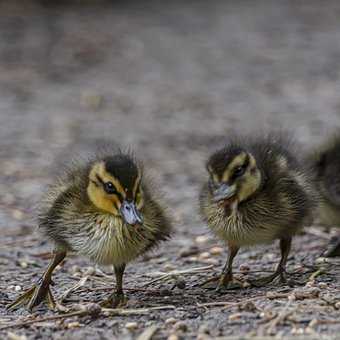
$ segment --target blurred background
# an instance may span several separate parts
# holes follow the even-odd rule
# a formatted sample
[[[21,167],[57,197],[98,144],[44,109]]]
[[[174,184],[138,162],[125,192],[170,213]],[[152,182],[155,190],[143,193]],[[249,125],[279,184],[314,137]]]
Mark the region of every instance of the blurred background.
[[[340,1],[332,1],[127,1],[99,0],[59,1],[2,0],[0,4],[0,230],[2,241],[0,248],[0,265],[14,279],[28,274],[25,266],[9,268],[14,259],[24,258],[31,267],[33,255],[42,250],[48,252],[50,248],[34,233],[36,212],[35,207],[44,188],[69,156],[77,157],[79,152],[90,150],[97,143],[112,139],[124,147],[132,147],[138,156],[153,173],[173,213],[177,234],[166,248],[168,260],[208,231],[197,215],[197,195],[205,175],[204,162],[210,151],[218,147],[229,133],[249,133],[253,131],[286,129],[293,132],[305,148],[311,148],[335,131],[340,123]],[[317,257],[326,241],[316,239],[314,253]],[[16,293],[13,289],[3,294],[9,301]],[[73,260],[72,264],[89,264],[83,259]],[[240,261],[247,261],[246,255],[240,255]],[[222,258],[215,260],[215,264],[222,265]],[[140,269],[132,266],[132,275]],[[33,268],[29,276],[40,271]],[[46,261],[41,260],[39,266],[44,267]],[[150,269],[156,264],[149,262]]]
[[[64,150],[70,147],[88,148],[95,140],[112,139],[124,146],[130,146],[137,151],[137,155],[158,172],[159,179],[177,213],[192,223],[191,201],[196,195],[197,183],[204,172],[203,163],[208,151],[216,147],[219,140],[231,132],[286,128],[295,132],[298,139],[309,148],[336,129],[340,122],[340,62],[339,25],[340,5],[339,1],[297,1],[277,2],[263,1],[173,1],[162,4],[158,1],[11,1],[0,1],[0,143],[1,199],[6,207],[12,208],[12,203],[24,211],[29,210],[56,167],[55,159],[63,160]],[[13,215],[3,208],[0,224],[6,228],[5,221]]]

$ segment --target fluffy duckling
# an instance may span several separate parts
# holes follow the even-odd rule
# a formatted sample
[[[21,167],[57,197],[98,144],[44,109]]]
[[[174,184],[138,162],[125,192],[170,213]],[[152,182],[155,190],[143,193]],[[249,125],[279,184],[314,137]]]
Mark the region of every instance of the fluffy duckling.
[[[207,167],[209,178],[203,187],[200,196],[200,209],[202,217],[216,236],[226,242],[229,251],[227,260],[220,277],[217,289],[234,287],[236,283],[233,279],[232,268],[233,261],[238,252],[240,247],[272,242],[276,239],[280,240],[281,260],[276,270],[272,275],[253,282],[254,286],[260,286],[268,283],[278,276],[285,282],[285,267],[291,247],[292,237],[305,225],[310,223],[312,219],[312,213],[317,201],[310,178],[309,170],[303,167],[295,157],[297,153],[293,151],[293,144],[282,135],[269,135],[265,137],[232,138],[225,147],[215,152],[208,160]]]
[[[312,156],[316,179],[316,185],[321,197],[319,209],[319,217],[322,224],[329,226],[340,226],[340,134],[334,136],[323,145]],[[332,240],[328,248],[323,255],[324,256],[329,257],[340,256],[340,235]]]
[[[113,265],[116,278],[116,291],[105,301],[104,305],[116,306],[124,302],[123,285],[123,276],[126,264],[135,259],[157,245],[161,241],[168,239],[171,231],[171,226],[165,214],[163,209],[151,194],[140,164],[130,155],[121,152],[111,154],[109,153],[88,161],[84,166],[78,165],[70,170],[51,187],[43,201],[41,213],[39,217],[39,228],[46,237],[54,243],[54,256],[47,269],[37,283],[8,307],[12,309],[27,304],[29,311],[46,299],[50,306],[55,307],[55,302],[50,289],[53,271],[56,267],[65,257],[68,251],[89,258],[98,264]]]

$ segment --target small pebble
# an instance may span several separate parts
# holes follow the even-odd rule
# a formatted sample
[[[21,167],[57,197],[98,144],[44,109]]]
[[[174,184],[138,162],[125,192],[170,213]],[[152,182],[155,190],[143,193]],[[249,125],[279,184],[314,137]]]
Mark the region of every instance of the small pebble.
[[[309,288],[314,287],[316,286],[315,281],[309,281],[305,284],[305,288]]]
[[[219,263],[219,261],[217,259],[213,258],[209,258],[199,261],[206,264],[214,265],[218,265]]]
[[[178,279],[176,282],[176,287],[180,289],[185,289],[186,285],[186,281],[183,279]]]
[[[211,340],[211,337],[207,334],[201,333],[200,332],[197,336],[196,340]]]
[[[129,322],[125,324],[125,328],[129,330],[130,331],[136,330],[138,327],[138,323],[136,322]]]
[[[22,287],[18,285],[17,284],[14,288],[15,291],[17,292],[22,290]]]
[[[204,252],[200,254],[199,257],[200,260],[204,260],[210,258],[210,256],[211,256],[209,252]]]
[[[197,236],[195,240],[196,243],[201,244],[207,243],[207,242],[209,239],[209,237],[207,236]]]
[[[319,282],[321,283],[318,283],[318,287],[321,289],[326,289],[328,287],[327,283],[323,282]]]
[[[27,337],[24,335],[18,335],[12,332],[8,332],[7,335],[7,339],[10,340],[27,340]]]
[[[304,334],[304,329],[302,328],[293,328],[291,332],[293,334],[301,335]]]
[[[20,261],[19,263],[21,268],[25,268],[24,269],[28,267],[28,263],[24,261]]]
[[[302,298],[298,295],[295,293],[292,294],[291,294],[286,298],[290,301],[293,301],[301,299],[304,299]]]
[[[84,276],[91,276],[95,274],[96,272],[96,268],[92,266],[87,267],[84,271]]]
[[[315,264],[322,264],[327,263],[329,262],[327,258],[323,257],[320,257],[315,260]]]
[[[17,209],[14,209],[12,212],[12,217],[17,220],[23,220],[24,216],[24,213],[21,211]]]
[[[212,247],[209,252],[210,252],[211,255],[219,255],[223,253],[223,249],[224,248],[220,247],[214,246],[216,247]]]
[[[95,303],[89,303],[85,306],[88,312],[88,314],[94,317],[98,316],[101,312],[102,310],[100,305]]]
[[[178,321],[174,318],[172,317],[165,320],[165,325],[171,325],[176,323]]]
[[[210,334],[210,329],[209,325],[204,324],[200,326],[198,330],[198,333],[201,334]]]
[[[169,340],[179,340],[179,338],[176,334],[173,334],[169,335],[170,336],[166,339]]]
[[[174,329],[180,331],[186,332],[188,328],[186,323],[182,321],[179,321],[174,324]]]
[[[67,324],[67,328],[70,329],[77,328],[81,326],[81,324],[79,322],[75,321],[76,322],[71,322]]]
[[[73,265],[70,269],[70,271],[73,277],[80,277],[82,275],[80,267],[77,265]]]
[[[242,314],[240,313],[235,313],[230,315],[229,315],[228,319],[231,321],[233,321],[238,320],[242,318]]]
[[[257,308],[255,304],[251,301],[249,301],[244,303],[240,305],[239,304],[239,309],[242,310],[250,312],[253,312],[257,310]]]
[[[247,273],[251,270],[250,269],[249,265],[245,264],[241,264],[239,267],[239,271],[242,273]]]
[[[272,320],[277,314],[273,311],[267,310],[265,311],[260,313],[260,317],[265,320]]]
[[[197,262],[198,261],[198,257],[194,256],[192,256],[188,258],[189,262]]]
[[[159,293],[160,293],[161,296],[171,296],[172,294],[172,292],[168,289],[164,288],[162,289],[161,289]]]

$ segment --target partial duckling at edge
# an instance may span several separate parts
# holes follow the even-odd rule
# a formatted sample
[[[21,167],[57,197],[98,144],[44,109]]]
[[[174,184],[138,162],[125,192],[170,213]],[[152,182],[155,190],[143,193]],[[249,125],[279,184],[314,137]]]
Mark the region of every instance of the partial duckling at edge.
[[[42,209],[39,218],[39,229],[54,245],[54,256],[46,271],[35,285],[11,304],[8,308],[12,309],[27,304],[29,310],[46,300],[52,308],[56,305],[50,289],[52,274],[57,265],[63,261],[68,251],[90,258],[96,263],[106,265],[113,265],[116,278],[116,290],[101,304],[115,307],[124,302],[123,283],[123,276],[126,264],[158,245],[162,241],[168,239],[171,232],[171,226],[164,212],[163,208],[150,192],[150,186],[143,175],[143,168],[131,155],[121,152],[110,152],[94,158],[83,165],[76,165],[57,181],[49,190],[42,203]]]
[[[321,194],[321,198],[319,208],[319,217],[321,224],[329,227],[333,226],[340,227],[340,133],[333,136],[316,151],[311,156],[315,172],[315,176],[317,189]],[[340,256],[340,233],[333,238],[323,256],[330,257]]]
[[[239,286],[233,278],[232,268],[233,260],[242,246],[270,243],[277,239],[280,241],[281,259],[274,273],[267,277],[251,282],[255,286],[263,286],[278,277],[284,282],[286,281],[285,269],[293,237],[302,227],[310,224],[313,219],[313,211],[317,204],[318,198],[313,186],[311,172],[301,164],[295,156],[299,154],[294,149],[292,141],[281,134],[262,137],[233,137],[225,147],[215,152],[208,160],[207,167],[209,178],[202,188],[200,196],[200,209],[203,219],[216,236],[228,245],[228,257],[219,280],[217,290]]]

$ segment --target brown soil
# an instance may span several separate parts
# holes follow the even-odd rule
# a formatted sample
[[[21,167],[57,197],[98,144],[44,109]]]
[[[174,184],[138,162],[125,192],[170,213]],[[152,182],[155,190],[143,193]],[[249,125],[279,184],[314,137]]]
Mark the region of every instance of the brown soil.
[[[69,1],[69,5],[53,5],[53,1],[10,1],[0,2],[0,193],[0,271],[0,337],[14,339],[21,335],[31,339],[133,339],[152,326],[158,327],[153,339],[176,338],[190,339],[222,336],[234,338],[268,335],[336,339],[340,333],[340,261],[318,264],[317,260],[332,235],[315,227],[296,237],[287,269],[300,284],[292,287],[276,284],[261,289],[247,288],[221,294],[199,287],[199,283],[220,271],[226,255],[213,248],[220,245],[207,231],[197,213],[197,195],[205,175],[204,161],[210,151],[218,147],[229,132],[285,128],[294,131],[299,141],[308,148],[320,142],[340,124],[340,22],[340,3],[336,1],[321,2],[203,1],[171,2],[161,5],[157,2]],[[50,246],[35,230],[36,205],[43,190],[66,158],[67,150],[74,154],[89,150],[96,142],[109,139],[135,149],[137,155],[153,173],[172,211],[176,233],[171,241],[153,253],[128,266],[125,282],[129,299],[127,309],[171,305],[175,308],[130,316],[72,317],[20,326],[20,322],[58,315],[41,305],[31,316],[27,311],[6,312],[5,306],[36,280],[47,265]],[[101,268],[109,277],[90,268],[94,265],[84,258],[70,257],[55,273],[53,291],[57,298],[86,274],[91,274],[84,286],[69,296],[64,303],[67,307],[99,301],[115,286],[111,268]],[[234,262],[241,280],[273,270],[279,259],[277,244],[243,250]],[[157,272],[188,269],[190,273],[145,285],[157,277]],[[189,269],[211,265],[205,272],[191,273]],[[227,302],[225,306],[200,306],[212,302]],[[12,322],[18,323],[5,331],[1,329]],[[315,279],[310,276],[322,267]]]

